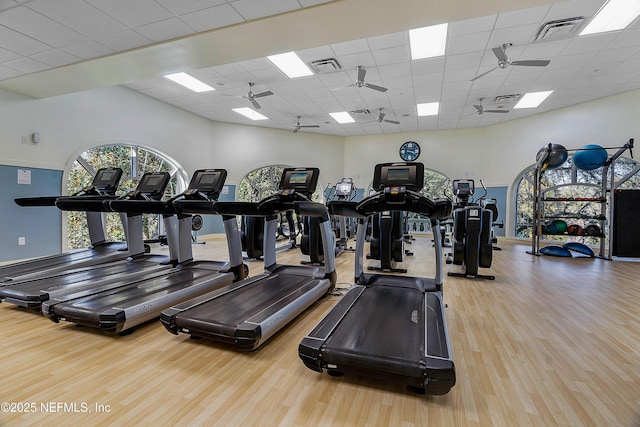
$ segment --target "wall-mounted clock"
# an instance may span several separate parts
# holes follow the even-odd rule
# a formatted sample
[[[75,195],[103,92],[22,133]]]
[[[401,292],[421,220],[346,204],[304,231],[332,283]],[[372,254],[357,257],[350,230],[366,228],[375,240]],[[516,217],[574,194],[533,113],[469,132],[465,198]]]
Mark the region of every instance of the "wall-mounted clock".
[[[399,150],[399,154],[402,160],[407,161],[415,161],[419,157],[421,152],[420,147],[417,142],[411,141],[407,141],[402,144]]]

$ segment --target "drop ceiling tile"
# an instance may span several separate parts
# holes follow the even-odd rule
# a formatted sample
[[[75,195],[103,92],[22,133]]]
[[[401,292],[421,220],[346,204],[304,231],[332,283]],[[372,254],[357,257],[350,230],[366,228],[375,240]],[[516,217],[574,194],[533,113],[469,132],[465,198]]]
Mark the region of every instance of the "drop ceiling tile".
[[[226,0],[191,0],[187,1],[181,0],[156,0],[156,2],[164,7],[172,13],[177,16],[220,5],[226,3]]]
[[[34,39],[39,40],[53,47],[59,47],[75,43],[84,40],[84,36],[55,21],[48,18],[26,7],[22,6],[3,12],[0,16],[0,24],[5,26]]]
[[[236,11],[247,20],[250,20],[278,14],[301,8],[299,4],[296,0],[237,0],[231,4]]]
[[[22,54],[20,55],[28,56],[48,51],[52,47],[48,45],[4,26],[0,26],[0,47],[15,52]]]
[[[88,40],[83,42],[61,48],[61,50],[70,54],[78,57],[84,59],[89,59],[103,56],[108,55],[114,53],[114,50],[104,45],[92,40]]]
[[[614,40],[617,36],[617,34],[605,33],[607,34],[603,34],[584,36],[580,36],[573,39],[562,52],[563,55],[571,55],[586,52],[594,52],[602,50]]]
[[[368,52],[370,49],[368,43],[366,39],[360,39],[358,40],[350,41],[331,45],[332,50],[340,57],[364,52]]]
[[[604,0],[566,0],[568,1],[563,1],[552,4],[549,11],[545,17],[545,21],[569,18],[579,16],[583,16],[587,19],[591,18],[600,8],[604,4]]]
[[[51,67],[43,63],[33,60],[34,59],[24,57],[16,60],[4,62],[3,66],[27,73],[31,73],[40,71],[51,68]]]
[[[408,31],[394,33],[366,38],[371,49],[375,50],[379,49],[383,49],[401,46],[408,46],[409,42]]]
[[[494,27],[498,15],[490,15],[482,17],[475,18],[454,22],[449,25],[449,37],[458,37],[466,34],[477,33],[487,31],[491,31]]]
[[[74,63],[80,61],[81,59],[77,57],[60,50],[53,50],[39,54],[33,55],[32,58],[37,61],[48,65],[52,67],[58,67]]]
[[[133,30],[127,30],[105,36],[98,37],[96,41],[116,51],[123,51],[143,46],[152,43],[152,41]]]
[[[239,23],[244,21],[244,19],[237,11],[227,4],[213,7],[195,12],[185,14],[180,16],[181,20],[190,27],[197,31],[205,31]]]
[[[0,49],[0,63],[16,59],[22,57],[18,53],[12,52],[8,50],[1,48]]]
[[[425,74],[435,72],[440,72],[445,70],[445,65],[446,61],[445,57],[436,57],[438,58],[433,58],[411,61],[410,65],[412,74]]]
[[[82,0],[58,0],[54,1],[37,1],[29,3],[28,7],[74,30],[91,38],[93,38],[115,33],[127,29],[124,24],[105,13]]]
[[[446,71],[449,71],[463,68],[467,68],[474,69],[481,60],[483,56],[484,52],[473,52],[471,53],[467,53],[455,55],[448,55],[446,58]]]
[[[0,80],[7,79],[23,74],[21,71],[0,65]]]
[[[538,24],[542,22],[550,9],[549,5],[542,6],[503,13],[499,13],[495,26],[496,29],[520,26],[531,24]]]
[[[136,27],[136,31],[145,37],[155,42],[160,42],[188,35],[194,33],[193,29],[187,25],[180,19],[174,17],[165,20],[156,22],[149,24]]]
[[[499,46],[504,43],[512,43],[514,47],[528,45],[538,28],[539,24],[530,24],[517,27],[500,28],[493,31],[488,43],[488,48]]]
[[[466,34],[458,36],[451,36],[448,42],[446,52],[447,55],[454,55],[473,52],[484,51],[487,47],[491,31],[485,31],[476,33]]]
[[[356,66],[363,66],[366,68],[371,68],[375,65],[375,61],[373,55],[371,51],[367,51],[365,52],[341,56],[339,60],[343,67],[348,73],[353,75],[354,82],[357,75]]]
[[[398,46],[398,47],[379,49],[372,51],[375,62],[375,64],[379,66],[384,65],[395,64],[404,62],[405,63],[410,60],[410,55],[408,46]]]
[[[167,19],[173,16],[167,9],[163,7],[154,0],[138,0],[134,1],[128,0],[84,0],[87,2],[130,27],[136,27]]]

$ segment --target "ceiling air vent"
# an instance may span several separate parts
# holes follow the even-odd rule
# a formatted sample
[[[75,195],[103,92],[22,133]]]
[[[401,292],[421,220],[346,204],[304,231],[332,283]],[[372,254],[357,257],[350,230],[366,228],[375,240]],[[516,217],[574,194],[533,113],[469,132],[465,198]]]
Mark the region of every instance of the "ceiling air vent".
[[[326,59],[315,60],[309,63],[313,68],[317,74],[325,74],[341,70],[342,68],[336,58],[328,58]]]
[[[361,109],[357,110],[354,110],[350,111],[351,116],[357,121],[357,120],[368,119],[370,118],[370,110],[368,109]]]
[[[532,41],[533,42],[542,42],[562,39],[571,37],[576,30],[581,26],[585,19],[583,16],[569,18],[549,21],[541,25],[537,31]]]
[[[520,98],[522,94],[511,94],[507,95],[500,95],[495,97],[493,102],[495,103],[493,104],[509,104],[517,102]]]

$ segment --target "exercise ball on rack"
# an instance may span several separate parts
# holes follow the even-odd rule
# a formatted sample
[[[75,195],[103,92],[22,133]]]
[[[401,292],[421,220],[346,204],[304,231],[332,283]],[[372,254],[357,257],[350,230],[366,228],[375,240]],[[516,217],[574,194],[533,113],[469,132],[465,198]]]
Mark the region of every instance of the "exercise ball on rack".
[[[568,226],[566,222],[562,220],[558,219],[552,222],[553,225],[557,234],[563,234],[567,232],[568,228]]]
[[[584,170],[593,170],[604,166],[608,158],[608,154],[606,150],[599,145],[593,144],[589,144],[576,151],[573,156],[573,162],[577,168]]]
[[[567,230],[567,234],[575,236],[582,235],[584,235],[584,231],[582,227],[580,225],[576,224],[571,224],[573,225],[568,225]]]
[[[568,155],[567,149],[563,145],[557,144],[551,144],[551,149],[549,153],[548,157],[545,163],[546,169],[553,169],[559,167],[567,161]],[[546,146],[541,148],[538,152],[536,156],[536,161],[539,162],[544,155],[547,150],[548,146]]]
[[[588,236],[601,237],[602,237],[602,232],[599,226],[595,224],[591,224],[584,228],[584,235]]]

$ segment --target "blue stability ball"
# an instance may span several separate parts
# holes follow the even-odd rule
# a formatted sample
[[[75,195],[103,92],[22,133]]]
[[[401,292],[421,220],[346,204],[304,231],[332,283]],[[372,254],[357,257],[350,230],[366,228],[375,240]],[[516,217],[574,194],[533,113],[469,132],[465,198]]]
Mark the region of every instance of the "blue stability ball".
[[[584,146],[573,154],[573,161],[577,168],[584,170],[593,170],[603,166],[606,162],[608,158],[608,153],[603,147],[594,144],[590,144]]]

